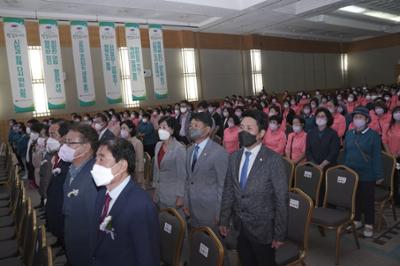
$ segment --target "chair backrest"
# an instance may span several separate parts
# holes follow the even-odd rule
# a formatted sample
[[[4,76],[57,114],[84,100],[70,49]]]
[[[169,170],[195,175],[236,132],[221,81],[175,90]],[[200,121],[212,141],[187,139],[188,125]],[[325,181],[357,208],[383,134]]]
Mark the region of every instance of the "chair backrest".
[[[294,187],[301,189],[305,193],[316,203],[318,202],[319,195],[322,179],[323,174],[321,169],[320,169],[314,164],[310,162],[305,162],[296,166],[295,171],[295,178]]]
[[[32,210],[28,217],[27,228],[24,242],[23,251],[23,259],[24,265],[32,265],[33,261],[35,246],[37,236],[36,211]]]
[[[41,266],[43,265],[42,258],[43,249],[46,248],[46,232],[45,225],[41,225],[41,226],[37,228],[36,235],[36,239],[34,247],[33,263],[32,266]]]
[[[290,189],[292,187],[294,172],[295,166],[294,162],[285,157],[283,157],[283,160],[285,168],[288,178],[288,185]]]
[[[45,266],[53,266],[53,259],[52,250],[50,246],[48,246],[42,249],[42,265]]]
[[[212,266],[222,266],[224,258],[224,250],[222,244],[218,238],[212,230],[208,227],[199,227],[192,230],[190,238],[190,244],[189,261],[188,265],[193,266],[205,266],[203,265]]]
[[[308,243],[308,234],[309,226],[311,221],[313,206],[313,202],[311,198],[299,189],[295,188],[290,190],[289,195],[288,223],[288,239],[293,241],[302,246],[304,250],[307,249]]]
[[[186,225],[184,220],[178,212],[178,211],[172,208],[167,208],[161,210],[159,214],[160,231],[161,251],[161,261],[167,265],[178,266],[180,263],[181,253],[185,232]]]
[[[326,172],[326,192],[324,202],[324,206],[328,206],[326,205],[329,204],[349,210],[354,214],[355,199],[356,191],[358,183],[359,178],[357,173],[351,169],[343,165],[339,165],[329,168]]]
[[[22,184],[22,187],[19,198],[19,201],[15,217],[17,222],[16,227],[17,237],[19,245],[20,246],[22,246],[23,242],[23,237],[25,233],[25,226],[27,222],[27,217],[29,213],[28,201],[26,200],[25,193],[25,189]]]
[[[391,155],[385,152],[382,152],[381,156],[382,158],[383,178],[384,179],[382,184],[386,189],[390,191],[390,196],[393,196],[394,184],[394,180],[396,164],[396,159]]]

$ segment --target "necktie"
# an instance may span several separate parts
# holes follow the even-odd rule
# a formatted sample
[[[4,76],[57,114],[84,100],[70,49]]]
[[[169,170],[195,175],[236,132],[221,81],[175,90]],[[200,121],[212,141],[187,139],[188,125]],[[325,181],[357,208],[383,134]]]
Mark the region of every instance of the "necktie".
[[[243,164],[242,170],[240,176],[240,186],[243,190],[245,186],[247,181],[247,174],[248,170],[249,160],[251,153],[252,152],[246,151],[245,154],[245,160]]]
[[[108,194],[110,193],[106,193],[105,197],[105,201],[102,213],[101,212],[101,216],[100,223],[102,223],[105,218],[106,217],[108,212],[111,199],[110,195]]]
[[[192,172],[193,172],[195,165],[197,161],[199,147],[200,146],[196,145],[193,153],[193,156],[191,168]]]

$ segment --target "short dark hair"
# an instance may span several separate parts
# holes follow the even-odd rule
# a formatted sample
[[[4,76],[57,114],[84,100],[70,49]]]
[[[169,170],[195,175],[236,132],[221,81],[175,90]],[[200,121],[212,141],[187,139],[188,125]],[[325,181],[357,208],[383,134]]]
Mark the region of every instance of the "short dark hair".
[[[122,160],[126,160],[128,165],[127,171],[131,176],[133,179],[135,172],[135,150],[132,144],[128,141],[122,138],[114,138],[116,139],[108,140],[101,142],[99,146],[105,146],[110,151],[116,162],[118,162]]]
[[[239,125],[240,123],[240,119],[235,115],[229,115],[228,118],[228,120],[232,118],[234,122],[235,125]]]
[[[99,118],[103,121],[101,122],[108,123],[108,119],[106,115],[103,113],[97,113],[95,116],[95,118]]]
[[[136,125],[130,120],[126,120],[122,122],[121,125],[121,127],[124,123],[131,131],[130,132],[130,136],[132,137],[136,135]]]
[[[174,118],[170,116],[163,116],[158,122],[159,125],[164,122],[166,122],[169,128],[170,128],[174,131],[173,132],[172,136],[176,137],[178,134],[180,130],[180,125],[175,118]]]
[[[331,127],[333,125],[333,121],[334,121],[333,117],[331,113],[327,108],[323,107],[320,107],[316,110],[315,115],[316,116],[319,114],[317,113],[323,112],[327,118],[327,127]]]
[[[207,112],[203,112],[201,113],[193,113],[191,117],[190,121],[195,120],[203,122],[205,125],[211,128],[212,128],[213,124],[213,121],[210,115],[211,114],[205,113]]]
[[[80,133],[82,135],[83,139],[90,143],[91,148],[94,153],[97,151],[98,143],[98,135],[95,129],[88,125],[82,124],[72,124],[70,128],[70,131],[72,131]]]
[[[59,133],[61,137],[64,137],[68,132],[70,128],[70,123],[62,120],[55,123],[59,125],[58,133]]]
[[[304,125],[305,124],[305,120],[302,116],[296,115],[292,118],[292,123],[293,125],[293,121],[296,119],[300,121],[300,123]]]
[[[40,133],[44,127],[44,124],[40,123],[36,123],[32,124],[31,128],[32,132]]]
[[[243,118],[248,117],[252,118],[257,121],[257,125],[260,131],[266,129],[268,125],[267,118],[264,112],[263,112],[259,110],[247,110],[249,111],[245,111],[242,115]]]
[[[197,108],[203,107],[201,108],[206,109],[207,109],[208,105],[207,101],[203,100],[201,101],[197,104]]]
[[[275,121],[279,124],[283,123],[282,122],[282,117],[279,115],[274,115],[270,117],[269,118],[269,122],[274,121]]]

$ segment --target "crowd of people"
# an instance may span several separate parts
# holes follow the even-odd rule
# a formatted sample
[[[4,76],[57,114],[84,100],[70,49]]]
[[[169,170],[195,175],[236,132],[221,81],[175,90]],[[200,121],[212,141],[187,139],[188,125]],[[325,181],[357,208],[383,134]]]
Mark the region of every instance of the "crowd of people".
[[[169,207],[177,209],[191,227],[208,226],[222,239],[229,236],[232,230],[238,231],[239,255],[242,265],[275,265],[275,250],[284,243],[287,231],[287,215],[288,179],[282,156],[296,163],[312,162],[323,171],[337,164],[343,164],[354,170],[360,178],[356,196],[355,225],[357,229],[363,227],[364,237],[372,237],[374,232],[374,190],[376,182],[383,178],[381,152],[385,151],[400,161],[400,87],[379,85],[373,88],[361,87],[326,92],[322,91],[270,94],[264,91],[254,96],[230,96],[219,102],[200,101],[196,104],[186,101],[170,105],[117,112],[112,109],[94,114],[72,114],[70,119],[47,118],[40,121],[32,119],[24,123],[10,119],[9,142],[17,156],[23,178],[28,180],[31,187],[38,188],[41,198],[39,208],[43,208],[47,229],[58,238],[58,244],[64,247],[69,265],[160,265],[158,210]],[[151,179],[145,179],[144,161],[146,153],[153,159]],[[395,202],[399,205],[398,182],[398,167],[395,179]],[[155,188],[151,199],[142,188],[147,186]],[[315,205],[322,205],[323,189]],[[338,162],[339,151],[343,148],[343,158]]]

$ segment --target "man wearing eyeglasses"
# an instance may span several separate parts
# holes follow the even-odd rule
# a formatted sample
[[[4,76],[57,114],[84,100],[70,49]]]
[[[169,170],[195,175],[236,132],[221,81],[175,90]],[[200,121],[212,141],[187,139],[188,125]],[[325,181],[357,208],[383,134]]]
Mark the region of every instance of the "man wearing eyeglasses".
[[[97,149],[98,141],[98,134],[94,129],[87,125],[74,125],[69,131],[65,138],[65,142],[58,153],[60,157],[63,161],[72,162],[64,183],[64,203],[63,207],[64,221],[64,236],[67,259],[70,265],[75,266],[83,266],[90,265],[93,246],[91,232],[95,232],[94,228],[99,226],[95,222],[95,203],[97,195],[97,188],[92,178],[91,171],[95,162],[94,155]]]

